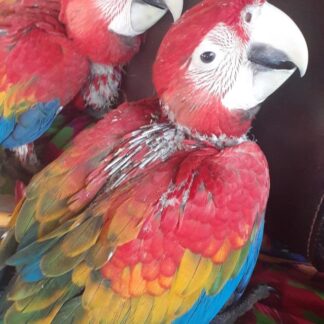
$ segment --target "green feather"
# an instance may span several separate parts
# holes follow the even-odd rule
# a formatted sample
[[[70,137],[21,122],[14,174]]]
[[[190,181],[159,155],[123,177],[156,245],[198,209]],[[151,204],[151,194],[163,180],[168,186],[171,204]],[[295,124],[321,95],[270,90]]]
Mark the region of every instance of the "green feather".
[[[19,300],[15,303],[16,309],[22,312],[29,313],[39,311],[47,308],[51,305],[58,301],[61,297],[65,295],[68,290],[71,283],[71,274],[67,274],[56,278],[47,279],[49,280],[44,281],[45,284],[39,292],[23,299]],[[37,285],[39,283],[34,283]]]
[[[69,232],[74,229],[82,223],[83,223],[86,218],[87,217],[85,213],[82,214],[77,216],[65,222],[52,231],[38,239],[39,242],[45,241],[54,238],[58,237],[62,237]]]
[[[78,255],[90,249],[96,242],[100,234],[101,228],[102,230],[103,218],[101,217],[92,217],[77,227],[72,231],[67,234],[64,238],[61,245],[62,249],[66,255],[73,257]]]
[[[51,248],[59,239],[59,238],[48,241],[39,243],[35,242],[24,248],[19,250],[14,255],[9,258],[6,262],[7,265],[18,266],[16,265],[28,264],[34,259],[43,254]]]
[[[40,267],[42,272],[45,276],[52,277],[63,275],[70,271],[83,261],[85,253],[82,254],[75,257],[68,257],[62,253],[62,252],[56,245],[52,250],[47,253],[41,260]]]
[[[27,312],[26,311],[22,312],[17,309],[15,305],[12,305],[6,313],[5,315],[4,322],[6,324],[16,324],[32,323],[39,320],[39,323],[46,322],[52,322],[55,317],[60,310],[60,309],[67,301],[81,293],[81,289],[74,285],[68,285],[66,288],[66,293],[60,298],[55,302],[51,304],[48,308],[42,309],[37,311]]]
[[[81,297],[75,297],[63,305],[59,312],[54,319],[52,323],[53,324],[67,324],[78,323],[83,316],[84,312],[84,310],[82,307],[81,301]]]
[[[46,280],[47,279],[43,280],[33,283],[28,283],[24,281],[19,277],[17,277],[11,286],[9,291],[7,295],[8,300],[14,301],[21,300],[36,294],[44,287]]]
[[[96,270],[102,267],[107,261],[109,256],[114,250],[108,244],[104,244],[104,242],[100,241],[90,249],[86,255],[85,260],[89,266],[89,267],[94,269]]]
[[[18,242],[22,241],[27,232],[30,228],[35,222],[35,204],[37,203],[37,199],[32,199],[34,200],[27,200],[24,202],[18,215],[15,227],[15,232],[16,238]]]

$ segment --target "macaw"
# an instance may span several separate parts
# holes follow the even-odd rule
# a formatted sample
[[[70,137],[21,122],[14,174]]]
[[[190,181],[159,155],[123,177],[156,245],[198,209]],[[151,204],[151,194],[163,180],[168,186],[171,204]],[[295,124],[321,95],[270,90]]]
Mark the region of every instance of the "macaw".
[[[74,98],[81,90],[87,104],[103,108],[111,103],[117,96],[121,73],[121,66],[129,61],[138,50],[141,40],[140,35],[153,25],[170,9],[176,20],[181,13],[183,0],[50,0],[0,0],[0,147],[13,149],[32,142],[43,134],[50,126],[60,109]]]
[[[4,292],[0,305],[5,323],[207,323],[226,306],[239,298],[248,282],[256,262],[263,233],[264,215],[269,192],[269,175],[267,161],[258,145],[246,136],[260,104],[298,69],[303,76],[307,69],[308,53],[304,37],[293,21],[284,13],[264,0],[242,0],[234,1],[214,0],[201,3],[187,12],[167,33],[160,47],[153,70],[153,78],[158,97],[121,105],[92,127],[80,133],[62,155],[35,176],[27,188],[26,196],[15,209],[11,227],[1,244],[0,264],[14,266],[17,272]]]

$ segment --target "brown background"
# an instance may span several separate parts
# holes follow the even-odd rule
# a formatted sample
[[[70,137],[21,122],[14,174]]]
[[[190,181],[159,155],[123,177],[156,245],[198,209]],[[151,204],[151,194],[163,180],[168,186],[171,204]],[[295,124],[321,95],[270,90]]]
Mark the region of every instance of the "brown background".
[[[252,132],[268,158],[271,175],[271,192],[267,214],[267,230],[271,235],[287,245],[290,249],[307,255],[307,249],[310,231],[319,202],[324,193],[324,55],[324,0],[272,0],[271,2],[286,12],[299,26],[304,34],[309,46],[310,56],[310,64],[306,77],[300,79],[297,74],[263,104],[261,111],[258,115]],[[125,86],[128,100],[134,100],[153,95],[154,91],[150,80],[152,63],[157,49],[161,40],[171,21],[171,17],[166,17],[162,22],[154,27],[148,35],[142,52],[133,61],[129,67]],[[185,0],[186,8],[200,1],[194,0]]]

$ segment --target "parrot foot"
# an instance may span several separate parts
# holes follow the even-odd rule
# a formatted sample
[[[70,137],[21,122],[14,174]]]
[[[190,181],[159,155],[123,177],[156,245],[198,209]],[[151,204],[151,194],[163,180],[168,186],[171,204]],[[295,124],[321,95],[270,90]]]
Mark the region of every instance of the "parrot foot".
[[[260,301],[265,299],[269,297],[273,293],[278,294],[276,290],[272,287],[265,284],[261,284],[256,286],[245,292],[241,298],[235,303],[231,305],[226,308],[215,317],[211,323],[214,324],[233,324],[242,316],[247,312],[252,309],[254,305]]]

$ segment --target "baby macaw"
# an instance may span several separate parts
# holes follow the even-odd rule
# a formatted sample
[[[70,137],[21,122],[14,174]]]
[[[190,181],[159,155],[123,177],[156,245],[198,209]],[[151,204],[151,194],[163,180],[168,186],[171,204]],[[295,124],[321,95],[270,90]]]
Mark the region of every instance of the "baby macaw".
[[[91,128],[80,133],[65,152],[36,176],[28,186],[26,196],[16,209],[10,229],[1,246],[1,262],[16,267],[17,272],[4,293],[1,304],[4,323],[208,323],[225,305],[238,299],[248,282],[256,262],[263,234],[264,216],[269,190],[269,178],[267,162],[260,148],[245,136],[260,104],[298,69],[303,76],[308,64],[307,45],[299,29],[286,14],[263,0],[239,0],[235,1],[213,0],[198,5],[189,11],[172,27],[163,40],[154,65],[153,78],[159,98],[123,104]]]
[[[127,63],[138,50],[140,43],[140,35],[153,25],[170,9],[176,20],[181,13],[183,0],[50,0],[0,0],[0,146],[13,149],[32,142],[43,134],[49,127],[62,106],[66,105],[81,91],[87,104],[102,108],[110,104],[117,96],[121,73],[121,65]]]

